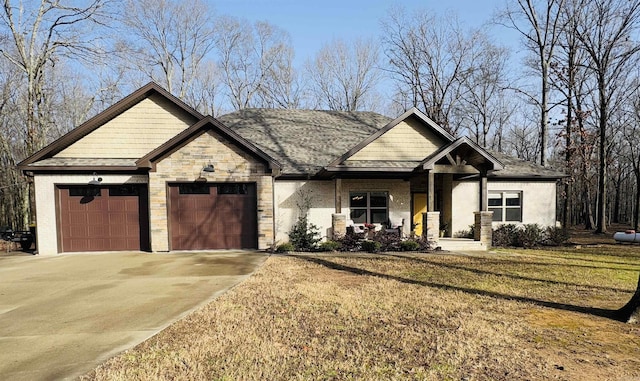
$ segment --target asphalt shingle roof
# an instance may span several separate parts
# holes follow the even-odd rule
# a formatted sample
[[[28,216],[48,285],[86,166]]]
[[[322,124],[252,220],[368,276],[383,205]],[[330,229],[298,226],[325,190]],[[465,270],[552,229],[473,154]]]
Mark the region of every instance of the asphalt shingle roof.
[[[313,174],[339,157],[369,136],[389,123],[392,119],[373,112],[350,112],[314,110],[265,109],[245,109],[216,118],[221,122],[244,138],[253,143],[259,148],[283,165],[282,172],[290,174]]]
[[[566,177],[563,172],[554,170],[532,162],[517,158],[511,156],[497,151],[487,151],[493,156],[501,162],[505,167],[501,170],[493,173],[491,177],[517,177],[538,178],[542,177],[551,178],[557,178]]]
[[[307,174],[312,175],[347,152],[356,145],[389,123],[392,119],[373,112],[349,112],[317,110],[261,109],[246,109],[220,116],[217,119],[282,164],[282,172],[288,174]],[[512,157],[503,153],[488,151],[504,165],[504,169],[494,173],[491,177],[543,177],[554,178],[563,177],[563,173],[549,169],[537,164]],[[357,162],[350,161],[343,166],[367,168],[369,167],[414,168],[420,163],[379,161]]]

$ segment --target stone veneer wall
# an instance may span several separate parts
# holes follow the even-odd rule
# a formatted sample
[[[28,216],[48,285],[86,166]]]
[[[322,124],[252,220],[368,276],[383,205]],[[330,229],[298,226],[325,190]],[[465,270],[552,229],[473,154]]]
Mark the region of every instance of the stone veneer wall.
[[[257,191],[258,249],[267,249],[271,247],[274,241],[273,210],[273,179],[270,173],[266,173],[266,165],[256,159],[239,148],[232,142],[213,132],[209,131],[204,133],[158,162],[156,166],[156,170],[149,173],[149,188],[151,249],[155,252],[169,251],[169,227],[167,203],[167,193],[168,183],[181,182],[193,182],[200,177],[204,177],[209,182],[256,182]],[[203,167],[208,164],[213,164],[216,172],[202,172]]]

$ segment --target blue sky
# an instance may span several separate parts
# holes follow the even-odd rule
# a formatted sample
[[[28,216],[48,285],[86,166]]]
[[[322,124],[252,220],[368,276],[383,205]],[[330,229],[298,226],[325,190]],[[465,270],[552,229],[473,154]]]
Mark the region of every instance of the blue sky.
[[[457,0],[423,1],[413,0],[399,1],[377,0],[341,0],[308,1],[300,0],[220,0],[212,2],[215,12],[220,15],[228,15],[254,21],[258,20],[267,21],[289,32],[292,38],[296,55],[295,62],[299,64],[314,55],[322,45],[340,37],[347,41],[360,37],[377,37],[380,32],[380,22],[391,7],[399,5],[409,11],[416,10],[430,10],[442,15],[449,11],[456,12],[462,24],[471,27],[478,27],[490,19],[496,9],[503,6],[506,0]],[[492,27],[492,34],[501,43],[513,46],[518,39],[514,33],[502,27]]]

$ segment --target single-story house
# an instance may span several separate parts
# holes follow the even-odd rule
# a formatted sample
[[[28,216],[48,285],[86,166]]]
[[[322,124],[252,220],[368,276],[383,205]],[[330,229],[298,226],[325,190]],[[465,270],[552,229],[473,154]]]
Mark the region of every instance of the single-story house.
[[[556,224],[556,180],[564,175],[547,168],[484,149],[469,139],[451,135],[415,108],[393,119],[371,112],[270,109],[245,109],[216,118],[201,114],[156,84],[149,83],[18,164],[20,169],[34,180],[38,251],[42,255],[69,252],[135,250],[159,252],[186,250],[233,249],[267,249],[288,239],[288,233],[303,209],[326,237],[344,234],[350,224],[396,225],[405,235],[418,234],[437,242],[440,231],[448,238],[475,225],[476,240],[490,241],[491,227],[501,223],[536,223],[545,226]]]

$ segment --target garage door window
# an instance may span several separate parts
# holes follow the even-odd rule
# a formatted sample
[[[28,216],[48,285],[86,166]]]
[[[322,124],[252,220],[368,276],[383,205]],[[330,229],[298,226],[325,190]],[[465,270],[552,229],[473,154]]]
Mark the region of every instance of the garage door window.
[[[217,193],[221,195],[228,194],[248,194],[248,188],[247,184],[220,184],[217,189]]]
[[[109,190],[109,195],[112,196],[136,196],[140,195],[140,187],[136,185],[123,185],[121,186],[110,187]]]
[[[203,194],[207,195],[210,194],[210,185],[205,183],[191,183],[187,184],[181,184],[178,186],[179,190],[179,194],[183,195],[190,194]]]
[[[75,187],[69,188],[69,196],[76,197],[92,197],[101,196],[101,189],[96,187],[90,187],[86,186],[88,187]]]

